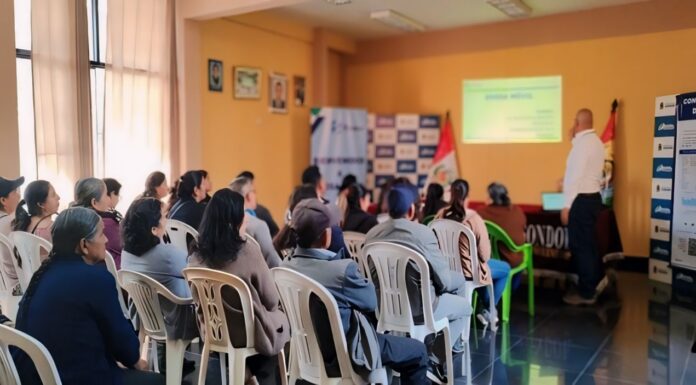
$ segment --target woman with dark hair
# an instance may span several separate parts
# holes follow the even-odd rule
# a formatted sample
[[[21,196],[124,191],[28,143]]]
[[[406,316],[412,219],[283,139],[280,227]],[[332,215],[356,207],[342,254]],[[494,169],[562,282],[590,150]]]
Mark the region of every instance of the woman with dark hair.
[[[209,202],[211,198],[210,193],[212,191],[213,187],[212,181],[210,176],[208,172],[205,170],[199,170],[199,171],[203,177],[203,183],[202,185],[205,192],[205,197],[203,200],[204,204]]]
[[[491,251],[491,246],[486,227],[482,218],[473,210],[467,209],[468,203],[469,185],[467,181],[462,179],[457,179],[450,186],[451,198],[450,205],[440,210],[435,217],[453,220],[464,224],[474,232],[478,256],[471,256],[468,240],[463,234],[460,238],[459,246],[463,272],[467,280],[473,279],[473,274],[471,258],[478,258],[479,266],[479,276],[482,283],[487,284],[493,283],[494,289],[494,300],[497,305],[506,286],[507,278],[510,273],[510,265],[503,261],[490,259]],[[482,306],[478,308],[483,310],[476,316],[482,324],[487,325],[492,322],[497,324],[497,319],[491,319],[491,314]],[[488,290],[481,290],[484,303],[488,302]]]
[[[107,188],[105,183],[101,179],[93,178],[86,178],[78,181],[75,187],[75,201],[70,205],[73,207],[83,207],[92,209],[97,212],[102,219],[104,224],[104,233],[108,239],[106,248],[113,258],[118,269],[120,269],[122,246],[120,231],[120,215],[112,211],[110,205],[111,201],[107,194]]]
[[[366,211],[370,204],[370,191],[360,184],[352,184],[346,188],[345,197],[347,206],[344,214],[343,227],[343,231],[352,231],[365,234],[378,223],[376,217],[367,213]]]
[[[48,181],[42,180],[37,180],[28,184],[24,193],[24,198],[17,207],[15,213],[15,217],[12,223],[12,230],[29,232],[40,237],[52,243],[51,230],[53,223],[52,216],[58,212],[60,202],[60,198],[52,185]],[[26,204],[26,210],[23,208]]]
[[[525,214],[519,206],[512,204],[506,187],[502,184],[493,182],[488,187],[488,192],[489,196],[488,205],[477,211],[483,219],[493,222],[500,226],[511,238],[518,245],[525,243],[525,230],[527,222]],[[513,252],[503,245],[499,245],[501,254],[512,267],[516,267],[523,261],[523,254]]]
[[[279,296],[269,268],[259,248],[245,239],[244,206],[244,198],[240,194],[228,189],[221,189],[214,194],[207,206],[201,223],[199,237],[189,261],[189,266],[210,268],[233,274],[241,279],[248,285],[252,299],[255,317],[255,338],[256,348],[259,354],[247,359],[247,368],[260,384],[280,384],[277,356],[289,340],[289,323],[287,317],[279,307]],[[235,295],[223,299],[226,304],[225,308],[231,341],[244,341],[245,336],[235,333],[243,321],[242,316],[233,304],[238,302]]]
[[[109,200],[109,211],[113,213],[117,217],[119,222],[123,217],[121,213],[116,209],[116,207],[120,201],[120,191],[122,186],[116,179],[110,178],[104,178],[103,180],[106,186],[107,192],[107,197]]]
[[[199,169],[193,171],[189,171],[182,175],[171,190],[168,212],[168,218],[181,221],[196,229],[199,227],[206,205],[202,202],[206,199],[205,182],[205,178],[203,174]]]
[[[53,247],[49,256],[34,274],[20,304],[16,325],[18,329],[39,340],[51,354],[63,384],[164,384],[164,377],[158,374],[142,372],[147,366],[147,362],[140,359],[139,343],[138,338],[129,322],[123,315],[114,288],[116,283],[112,275],[99,264],[104,260],[106,240],[102,219],[93,211],[82,207],[74,207],[65,210],[57,217],[52,229]],[[23,351],[17,351],[13,356],[24,385],[42,384],[33,364]],[[119,363],[128,369],[120,368]]]
[[[169,188],[165,174],[159,171],[155,171],[147,176],[145,186],[145,190],[139,198],[151,197],[157,199],[162,199],[168,195]]]
[[[447,206],[447,202],[443,200],[444,193],[444,189],[441,184],[435,183],[430,183],[427,187],[425,200],[423,212],[423,217],[426,218],[432,215],[436,215],[441,209]]]
[[[165,225],[164,205],[160,200],[152,198],[141,198],[133,202],[129,208],[121,224],[124,246],[122,257],[121,268],[141,273],[147,275],[161,283],[176,296],[184,298],[191,298],[191,293],[189,287],[182,273],[187,264],[187,253],[173,245],[164,243]],[[199,336],[193,306],[178,306],[161,299],[163,309],[166,313],[164,318],[168,338],[191,340]],[[186,366],[189,361],[185,361],[185,370]]]

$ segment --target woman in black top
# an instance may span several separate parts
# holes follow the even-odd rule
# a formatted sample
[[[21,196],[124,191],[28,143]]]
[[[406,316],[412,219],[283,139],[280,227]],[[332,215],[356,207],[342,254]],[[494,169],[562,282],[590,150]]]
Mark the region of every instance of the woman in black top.
[[[365,234],[378,223],[376,217],[366,212],[367,207],[370,205],[370,192],[363,186],[357,183],[349,186],[346,190],[346,201],[347,205],[343,223],[343,230],[357,232]]]
[[[444,189],[440,184],[436,183],[430,183],[427,188],[423,213],[423,217],[426,218],[429,216],[437,214],[440,210],[449,204],[443,200],[444,193]]]
[[[198,230],[205,208],[205,204],[201,202],[206,198],[205,183],[205,178],[203,174],[200,170],[186,172],[175,184],[171,192],[169,209],[167,218],[177,220],[183,222]]]

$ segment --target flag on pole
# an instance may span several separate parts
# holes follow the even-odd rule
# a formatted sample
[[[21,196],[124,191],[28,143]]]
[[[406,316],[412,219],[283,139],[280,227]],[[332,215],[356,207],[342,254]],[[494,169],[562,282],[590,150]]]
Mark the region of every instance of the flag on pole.
[[[613,144],[615,138],[616,122],[616,113],[618,105],[618,101],[615,99],[612,104],[611,113],[601,137],[603,143],[605,148],[605,158],[601,193],[603,204],[612,208],[614,193],[614,182],[613,173],[614,169]]]
[[[440,133],[439,141],[426,181],[425,187],[431,183],[437,183],[442,185],[447,191],[450,184],[459,177],[458,165],[456,157],[455,141],[453,136],[451,118],[448,110],[445,121]]]

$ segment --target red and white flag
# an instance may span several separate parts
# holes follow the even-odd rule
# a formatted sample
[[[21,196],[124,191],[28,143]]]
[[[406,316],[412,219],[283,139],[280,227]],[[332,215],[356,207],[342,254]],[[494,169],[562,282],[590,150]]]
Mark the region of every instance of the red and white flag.
[[[456,149],[449,112],[448,112],[443,126],[440,133],[439,142],[426,181],[425,187],[431,183],[436,183],[441,184],[448,192],[449,185],[459,177],[459,173],[456,155]]]
[[[615,137],[618,101],[615,99],[612,104],[611,113],[601,137],[602,142],[604,143],[605,151],[605,160],[603,174],[603,180],[601,188],[601,193],[603,202],[606,206],[613,207],[614,189],[614,166],[613,145]]]

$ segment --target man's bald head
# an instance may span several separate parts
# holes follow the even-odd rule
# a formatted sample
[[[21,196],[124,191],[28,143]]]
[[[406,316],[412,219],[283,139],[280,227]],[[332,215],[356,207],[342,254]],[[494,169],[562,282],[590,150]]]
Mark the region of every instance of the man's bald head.
[[[586,108],[583,108],[578,111],[576,115],[574,124],[573,129],[573,136],[579,132],[593,128],[593,114],[591,110]]]

